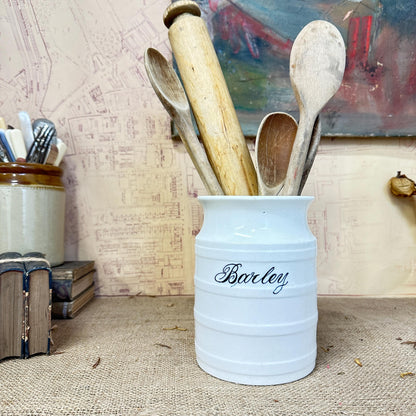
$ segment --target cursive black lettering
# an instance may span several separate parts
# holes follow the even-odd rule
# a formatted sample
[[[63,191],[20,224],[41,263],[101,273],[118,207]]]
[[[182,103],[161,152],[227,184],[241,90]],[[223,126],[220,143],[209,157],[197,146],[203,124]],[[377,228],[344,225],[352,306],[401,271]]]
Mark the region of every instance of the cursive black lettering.
[[[284,274],[282,273],[278,275],[278,279],[277,280],[278,286],[274,289],[273,294],[277,294],[281,292],[282,290],[288,283],[287,276],[288,278],[289,273]]]
[[[215,280],[219,283],[226,283],[227,281],[231,284],[235,284],[237,282],[238,276],[237,272],[242,265],[243,264],[235,264],[231,263],[224,266],[223,271],[215,275]]]
[[[276,269],[273,267],[266,272],[262,279],[262,283],[264,284],[268,283],[272,284],[276,281],[275,280],[274,278],[278,275],[274,274],[270,274]]]
[[[273,294],[279,294],[288,283],[289,272],[279,274],[274,266],[268,269],[264,274],[254,272],[245,272],[239,273],[243,266],[241,263],[228,263],[223,267],[222,271],[218,273],[214,276],[214,280],[218,283],[227,283],[233,286],[240,284],[256,284],[260,283],[264,285],[276,285],[273,290]]]
[[[250,273],[243,273],[239,276],[238,281],[238,283],[250,283],[250,280],[252,283],[256,283],[254,281],[255,278],[259,276],[259,275],[252,272]]]

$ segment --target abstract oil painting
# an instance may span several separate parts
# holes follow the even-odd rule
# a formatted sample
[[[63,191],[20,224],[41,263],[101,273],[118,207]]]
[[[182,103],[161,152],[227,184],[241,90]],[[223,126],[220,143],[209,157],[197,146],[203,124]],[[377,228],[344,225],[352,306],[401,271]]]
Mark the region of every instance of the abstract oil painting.
[[[285,111],[298,118],[298,108],[289,79],[289,60],[292,44],[300,30],[310,21],[319,19],[330,21],[339,29],[345,41],[347,61],[343,83],[336,95],[322,111],[323,135],[346,136],[416,136],[416,3],[412,0],[352,0],[346,1],[318,0],[197,0],[211,36],[245,135],[255,136],[260,121],[268,112]]]

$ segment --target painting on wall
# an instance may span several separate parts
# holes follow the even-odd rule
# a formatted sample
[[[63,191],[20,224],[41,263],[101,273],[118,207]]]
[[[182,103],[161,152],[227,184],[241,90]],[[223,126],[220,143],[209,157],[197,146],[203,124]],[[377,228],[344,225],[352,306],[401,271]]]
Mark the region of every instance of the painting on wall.
[[[323,134],[332,136],[416,136],[416,24],[416,8],[413,0],[237,0],[197,0],[207,24],[245,135],[254,137],[263,115],[273,111],[287,111],[298,119],[298,109],[289,78],[289,60],[292,43],[300,31],[310,21],[319,19],[330,21],[340,30],[346,45],[347,62],[343,82],[339,91],[322,112]]]

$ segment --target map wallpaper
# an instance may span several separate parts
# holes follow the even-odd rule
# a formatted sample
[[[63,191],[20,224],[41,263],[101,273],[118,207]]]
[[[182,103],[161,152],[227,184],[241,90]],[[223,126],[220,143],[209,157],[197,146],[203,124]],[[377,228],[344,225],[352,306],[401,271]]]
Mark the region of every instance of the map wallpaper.
[[[161,17],[169,0],[10,0],[0,4],[0,114],[11,126],[18,126],[18,112],[25,109],[33,119],[45,117],[56,123],[58,135],[69,147],[62,165],[67,198],[65,243],[67,260],[95,260],[97,269],[96,296],[167,295],[188,295],[193,293],[194,241],[204,218],[196,196],[207,194],[180,141],[171,138],[170,119],[151,88],[144,68],[143,57],[146,48],[151,46],[160,50],[168,59],[172,59],[166,28]],[[310,226],[318,241],[318,293],[325,295],[397,295],[416,294],[416,206],[414,200],[391,197],[386,183],[399,170],[416,180],[416,141],[410,137],[389,139],[328,137],[323,139],[304,194],[316,197],[309,212]],[[248,141],[251,151],[255,143]]]

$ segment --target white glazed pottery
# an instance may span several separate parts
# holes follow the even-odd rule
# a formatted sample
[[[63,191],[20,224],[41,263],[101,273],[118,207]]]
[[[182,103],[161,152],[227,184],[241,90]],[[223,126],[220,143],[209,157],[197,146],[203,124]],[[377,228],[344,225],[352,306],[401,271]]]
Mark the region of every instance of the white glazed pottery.
[[[316,286],[316,239],[308,228],[307,209],[313,198],[298,196],[207,196],[198,198],[204,209],[204,222],[195,242],[195,342],[197,362],[204,371],[220,379],[243,384],[256,385],[271,385],[291,382],[306,376],[314,369],[316,358],[317,301]]]
[[[61,180],[62,170],[58,167],[38,164],[22,163],[0,163],[0,253],[12,251],[23,254],[34,251],[43,253],[53,267],[64,262],[64,226],[65,204],[65,191]]]

